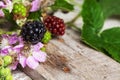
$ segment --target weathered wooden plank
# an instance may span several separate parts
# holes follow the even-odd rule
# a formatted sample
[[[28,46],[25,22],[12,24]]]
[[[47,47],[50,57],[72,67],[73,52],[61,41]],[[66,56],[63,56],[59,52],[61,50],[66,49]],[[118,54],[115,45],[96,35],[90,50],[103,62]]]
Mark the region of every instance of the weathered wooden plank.
[[[14,71],[12,72],[14,79],[12,80],[33,80],[31,78],[24,73],[19,70]]]
[[[24,72],[32,77],[33,80],[120,80],[120,64],[115,61],[104,54],[93,49],[86,45],[82,43],[80,37],[80,33],[77,32],[70,29],[67,29],[66,34],[62,37],[58,39],[53,39],[46,45],[48,57],[46,62],[44,63],[40,63],[40,65],[34,70],[32,70],[26,67],[27,68],[23,69],[21,68]],[[77,15],[79,11],[76,11],[66,14],[65,15],[59,12],[54,14],[56,15],[54,16],[60,16],[58,17],[64,18],[65,22],[69,21],[73,18],[73,14],[75,17]],[[82,19],[83,18],[80,18],[74,23],[81,28],[83,24]],[[80,2],[83,0],[75,0]],[[106,27],[108,26],[108,22],[105,26]],[[109,23],[113,24],[112,22]],[[71,15],[72,13],[72,16],[69,15]]]
[[[40,64],[38,68],[36,70],[32,70],[28,69],[26,72],[27,67],[22,71],[26,71],[25,72],[28,73],[30,72],[28,71],[37,72],[35,75],[39,77],[40,76],[42,75],[44,78],[41,79],[45,80],[45,79],[48,80],[120,80],[120,64],[116,62],[102,53],[94,50],[85,45],[81,42],[79,40],[77,41],[75,40],[79,38],[79,36],[77,37],[75,33],[71,31],[71,34],[73,35],[68,34],[69,32],[68,30],[66,34],[60,39],[54,39],[49,42],[51,43],[48,43],[46,47],[47,47],[48,59],[46,63],[42,64]],[[39,78],[35,77],[37,78],[34,80],[42,80]],[[34,75],[32,72],[31,75],[32,76],[34,77]],[[74,39],[72,38],[76,36],[76,38]],[[70,68],[70,73],[69,71]]]

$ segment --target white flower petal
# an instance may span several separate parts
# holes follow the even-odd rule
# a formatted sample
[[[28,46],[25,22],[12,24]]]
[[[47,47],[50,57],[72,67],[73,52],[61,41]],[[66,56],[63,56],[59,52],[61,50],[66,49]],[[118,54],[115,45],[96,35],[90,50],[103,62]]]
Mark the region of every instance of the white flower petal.
[[[40,62],[45,62],[46,58],[46,56],[47,56],[45,52],[39,51],[37,52],[33,52],[32,54],[35,59]]]
[[[26,63],[31,69],[35,69],[39,64],[33,57],[34,56],[29,56],[26,61]]]
[[[42,48],[44,45],[40,42],[35,45],[32,45],[31,48],[32,51],[39,51],[41,47]]]
[[[26,60],[27,58],[21,55],[19,55],[19,62],[23,68],[26,66]]]

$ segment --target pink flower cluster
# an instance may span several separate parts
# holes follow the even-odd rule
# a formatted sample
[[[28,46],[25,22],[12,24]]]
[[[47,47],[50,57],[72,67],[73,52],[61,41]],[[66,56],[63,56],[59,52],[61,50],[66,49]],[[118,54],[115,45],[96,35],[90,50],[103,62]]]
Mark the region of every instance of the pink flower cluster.
[[[4,2],[2,1],[0,1],[0,17],[4,17],[4,13],[3,13],[2,9],[7,9],[11,12],[13,7],[13,3],[14,4],[12,0],[4,0]],[[31,7],[30,12],[33,12],[39,10],[40,6],[42,0],[33,0],[31,4],[30,2]]]
[[[9,67],[14,70],[15,70],[19,62],[19,65],[20,63],[23,68],[27,66],[33,69],[34,69],[38,66],[39,62],[45,62],[47,54],[46,56],[46,53],[40,50],[43,46],[43,45],[40,41],[38,44],[34,45],[27,46],[30,48],[26,49],[26,46],[23,41],[21,37],[16,34],[11,35],[7,35],[5,34],[1,36],[3,37],[2,38],[0,46],[0,56],[4,56],[8,55],[12,56],[13,60],[11,65]]]

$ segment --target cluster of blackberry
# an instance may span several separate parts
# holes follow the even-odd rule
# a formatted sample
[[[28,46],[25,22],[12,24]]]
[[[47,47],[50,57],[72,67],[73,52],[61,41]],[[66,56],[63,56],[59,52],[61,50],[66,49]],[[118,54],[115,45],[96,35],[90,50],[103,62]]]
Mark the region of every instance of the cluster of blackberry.
[[[38,21],[29,21],[24,24],[21,30],[21,33],[20,33],[24,41],[29,42],[33,44],[35,44],[39,42],[41,42],[45,43],[49,42],[49,41],[51,38],[51,34],[54,35],[58,35],[56,36],[61,35],[63,35],[65,32],[65,25],[62,19],[59,18],[54,16],[50,16],[46,17],[43,21],[44,22]]]
[[[25,23],[22,27],[20,35],[21,35],[24,41],[34,44],[37,44],[39,42],[48,43],[51,38],[51,35],[55,35],[57,36],[61,35],[60,36],[64,34],[65,32],[65,25],[63,20],[57,17],[53,16],[46,16],[48,17],[44,17],[43,21],[29,21]],[[25,18],[28,14],[26,5],[25,7],[24,4],[17,3],[15,5],[14,3],[12,14],[13,12],[14,19],[17,20],[15,19],[20,19]]]

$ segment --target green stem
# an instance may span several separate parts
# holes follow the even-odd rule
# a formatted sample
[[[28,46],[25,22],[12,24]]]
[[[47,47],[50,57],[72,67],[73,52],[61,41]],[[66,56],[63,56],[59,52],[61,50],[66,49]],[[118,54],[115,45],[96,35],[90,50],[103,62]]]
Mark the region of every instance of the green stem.
[[[81,32],[81,29],[76,26],[72,23],[67,23],[67,27],[68,26],[73,29],[79,32]]]
[[[81,13],[80,11],[79,14],[75,17],[73,17],[75,18],[70,21],[66,23],[67,25],[73,29],[78,30],[76,31],[81,32],[81,29],[74,25],[74,22],[80,17]]]
[[[80,17],[81,13],[80,11],[79,13],[76,17],[75,15],[75,18],[65,24],[72,23],[73,23]]]
[[[5,19],[0,19],[0,23],[2,23],[6,21]]]

